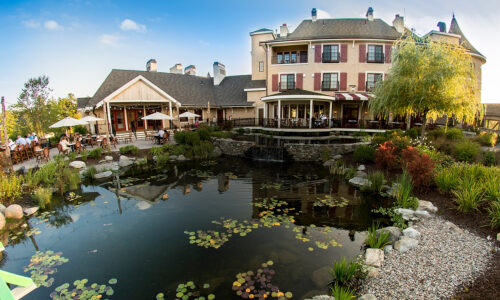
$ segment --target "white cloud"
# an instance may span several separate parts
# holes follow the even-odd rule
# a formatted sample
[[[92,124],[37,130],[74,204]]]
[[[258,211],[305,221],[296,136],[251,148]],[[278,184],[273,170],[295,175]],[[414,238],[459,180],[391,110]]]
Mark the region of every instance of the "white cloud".
[[[317,9],[317,18],[320,19],[327,19],[332,18],[331,14],[329,12],[319,9]]]
[[[136,23],[135,21],[128,19],[126,19],[121,22],[120,29],[124,31],[128,31],[145,32],[146,30],[146,26],[142,24]]]
[[[208,42],[203,40],[199,40],[199,43],[204,46],[208,46],[211,44]]]
[[[108,34],[104,34],[99,37],[99,39],[100,43],[105,45],[112,46],[117,46],[119,45],[119,41],[123,38],[121,36],[117,35]]]
[[[25,27],[30,28],[38,28],[40,25],[40,23],[36,21],[32,20],[27,20],[22,22]]]
[[[53,20],[49,20],[44,23],[44,27],[49,30],[57,30],[62,28],[57,22]]]

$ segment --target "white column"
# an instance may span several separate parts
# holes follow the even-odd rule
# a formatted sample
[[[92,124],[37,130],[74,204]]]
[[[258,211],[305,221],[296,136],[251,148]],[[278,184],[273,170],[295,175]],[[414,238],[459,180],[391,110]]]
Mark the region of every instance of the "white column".
[[[143,117],[147,116],[146,115],[146,112],[145,105],[143,105]],[[147,124],[147,120],[143,120],[145,127],[146,131],[148,129]]]
[[[107,111],[108,121],[109,127],[107,127],[111,130],[110,134],[111,133],[113,132],[112,127],[111,116],[109,102],[110,101],[106,102],[106,107]]]
[[[264,103],[264,107],[263,110],[264,108],[263,115],[264,116],[263,125],[265,126],[267,123],[268,116],[267,115],[267,108],[268,104],[266,103]]]
[[[278,128],[282,127],[281,126],[281,99],[278,99]]]
[[[313,110],[313,101],[311,98],[310,103],[310,110],[309,125],[310,130],[312,127]]]
[[[331,125],[332,113],[332,109],[333,103],[334,102],[330,101],[329,114],[328,127],[332,127]]]
[[[170,100],[169,102],[169,113],[170,117],[174,118],[173,117],[172,107],[172,103]],[[169,122],[169,124],[173,124],[173,120]],[[172,129],[172,126],[170,126],[170,129]]]
[[[124,108],[124,117],[125,127],[126,131],[130,130],[128,128],[128,123],[127,110],[125,105]]]

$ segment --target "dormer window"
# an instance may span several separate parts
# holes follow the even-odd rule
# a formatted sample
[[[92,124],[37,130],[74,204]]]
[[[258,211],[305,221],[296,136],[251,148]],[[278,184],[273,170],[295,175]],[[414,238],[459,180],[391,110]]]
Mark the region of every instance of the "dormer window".
[[[323,47],[322,62],[325,63],[338,63],[340,60],[339,45],[324,45]]]
[[[384,57],[383,46],[381,45],[368,45],[367,62],[370,63],[384,63]]]

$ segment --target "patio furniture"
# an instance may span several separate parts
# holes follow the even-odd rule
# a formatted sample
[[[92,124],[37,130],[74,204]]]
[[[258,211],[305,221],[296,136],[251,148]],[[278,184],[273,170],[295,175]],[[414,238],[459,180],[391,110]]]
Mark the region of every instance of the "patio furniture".
[[[42,150],[41,146],[37,145],[34,148],[34,154],[38,164],[41,160],[43,153],[43,148]]]
[[[41,161],[46,160],[48,162],[50,159],[50,149],[48,147],[44,147],[43,149]]]

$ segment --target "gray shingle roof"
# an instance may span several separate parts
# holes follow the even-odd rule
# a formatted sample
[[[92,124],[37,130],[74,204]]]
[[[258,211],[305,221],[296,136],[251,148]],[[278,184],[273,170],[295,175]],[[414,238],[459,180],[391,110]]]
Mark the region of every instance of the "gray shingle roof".
[[[309,95],[326,96],[330,96],[328,95],[327,95],[311,91],[307,90],[298,89],[294,89],[292,90],[288,90],[277,93],[267,96],[265,97],[277,96],[296,95]]]
[[[453,16],[450,27],[449,32],[450,33],[460,35],[461,37],[459,41],[462,46],[468,50],[473,53],[484,57],[485,59],[485,56],[483,55],[474,47],[472,45],[467,39],[461,30],[455,17]]]
[[[247,89],[264,88],[266,88],[266,80],[251,80],[246,84],[244,88]]]
[[[334,39],[354,38],[361,39],[380,39],[397,40],[401,35],[394,27],[389,25],[380,19],[375,19],[372,21],[362,18],[350,18],[346,19],[318,19],[315,23],[310,20],[303,20],[299,26],[285,38],[281,37],[276,40],[280,40],[317,39],[325,38]]]
[[[219,86],[214,86],[212,78],[189,75],[158,72],[153,72],[130,70],[121,70],[113,69],[96,92],[89,102],[87,106],[93,106],[130,81],[140,75],[144,77],[166,93],[181,103],[182,106],[195,106],[202,107],[206,106],[209,100],[212,107],[224,105],[237,106],[252,105],[246,101],[246,92],[243,91],[244,87],[251,79],[251,75],[231,76],[226,76]]]
[[[80,97],[82,98],[77,98],[77,107],[78,109],[82,109],[86,107],[89,102],[91,98],[92,97]]]

